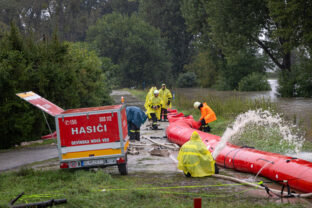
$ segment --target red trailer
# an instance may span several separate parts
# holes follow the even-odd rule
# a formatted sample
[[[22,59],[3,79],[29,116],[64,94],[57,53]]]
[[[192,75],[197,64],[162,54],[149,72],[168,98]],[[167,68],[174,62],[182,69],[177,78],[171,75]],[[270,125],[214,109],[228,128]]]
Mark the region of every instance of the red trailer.
[[[21,98],[31,103],[40,109],[55,117],[58,150],[61,168],[80,168],[101,167],[117,165],[121,175],[127,175],[127,151],[129,144],[129,139],[127,133],[127,124],[126,109],[124,105],[118,105],[95,107],[64,110],[36,94],[32,92],[16,94]]]

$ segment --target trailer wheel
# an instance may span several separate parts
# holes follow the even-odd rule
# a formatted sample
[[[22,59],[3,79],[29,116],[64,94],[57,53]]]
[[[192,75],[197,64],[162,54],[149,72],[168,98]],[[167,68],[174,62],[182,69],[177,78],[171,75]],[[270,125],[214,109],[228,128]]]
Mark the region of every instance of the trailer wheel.
[[[118,165],[118,169],[120,174],[123,175],[127,175],[128,174],[127,161],[126,163]]]
[[[128,175],[127,159],[127,153],[125,156],[125,163],[121,164],[118,165],[118,169],[120,174],[123,175]]]

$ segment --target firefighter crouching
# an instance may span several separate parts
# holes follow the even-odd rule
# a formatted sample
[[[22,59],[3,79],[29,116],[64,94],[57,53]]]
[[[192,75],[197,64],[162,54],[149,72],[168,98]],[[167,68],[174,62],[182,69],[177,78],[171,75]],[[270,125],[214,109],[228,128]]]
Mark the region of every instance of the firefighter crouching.
[[[134,141],[135,140],[140,141],[140,128],[142,124],[146,121],[147,117],[145,113],[138,107],[134,106],[130,106],[126,108],[127,121],[128,125],[128,134],[130,138],[130,141]]]
[[[167,89],[165,84],[162,84],[162,88],[159,91],[159,96],[162,100],[161,115],[160,117],[162,121],[162,118],[164,118],[163,122],[164,121],[168,121],[167,118],[167,109],[170,108],[171,108],[171,103],[172,95],[169,89]]]
[[[219,173],[218,168],[215,163],[215,161],[210,152],[205,145],[199,135],[196,131],[194,131],[191,136],[190,140],[183,145],[180,150],[178,156],[178,169],[182,170],[187,177],[201,177],[210,176],[214,174],[218,174]]]
[[[200,123],[201,121],[201,125],[200,130],[206,132],[210,132],[211,130],[209,123],[214,121],[218,119],[217,118],[213,110],[205,103],[201,103],[197,101],[194,104],[194,108],[197,109],[199,109],[201,112],[201,116],[199,120]]]
[[[150,98],[148,102],[148,108],[147,112],[146,112],[149,117],[151,117],[152,121],[152,129],[154,130],[158,128],[157,125],[157,120],[160,120],[160,116],[161,106],[162,101],[160,97],[157,95],[159,95],[159,91],[158,90],[154,90],[154,92],[152,96]]]

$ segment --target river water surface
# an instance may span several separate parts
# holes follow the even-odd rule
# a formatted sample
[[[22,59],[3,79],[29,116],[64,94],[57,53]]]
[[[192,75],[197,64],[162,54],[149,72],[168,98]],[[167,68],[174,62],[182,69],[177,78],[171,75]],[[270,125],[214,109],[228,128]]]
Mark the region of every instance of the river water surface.
[[[272,89],[271,91],[249,92],[227,91],[217,91],[213,89],[201,88],[177,88],[172,91],[177,93],[182,94],[188,98],[192,99],[198,96],[212,95],[217,97],[226,98],[232,96],[240,96],[246,98],[254,99],[261,98],[268,99],[277,104],[288,118],[290,118],[298,123],[303,123],[308,132],[312,132],[312,98],[283,98],[279,97],[277,93],[278,83],[276,79],[269,79],[268,81]]]
[[[245,98],[256,99],[261,98],[268,99],[273,102],[277,104],[282,111],[287,117],[293,121],[295,120],[297,124],[302,123],[307,132],[307,139],[312,142],[312,98],[282,98],[277,94],[278,83],[276,79],[267,79],[270,85],[272,90],[271,91],[249,92],[227,91],[218,91],[213,89],[201,88],[178,88],[171,90],[175,93],[183,94],[186,98],[191,99],[201,96],[211,95],[222,98],[227,98],[233,96],[239,96]],[[310,161],[312,162],[312,152],[303,152],[293,156]]]

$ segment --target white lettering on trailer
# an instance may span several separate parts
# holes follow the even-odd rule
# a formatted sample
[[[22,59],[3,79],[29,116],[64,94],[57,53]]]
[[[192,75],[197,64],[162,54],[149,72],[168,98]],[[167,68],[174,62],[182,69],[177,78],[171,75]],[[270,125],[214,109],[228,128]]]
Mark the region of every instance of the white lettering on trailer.
[[[103,137],[102,142],[109,142],[109,138],[104,138]]]
[[[99,121],[101,122],[105,122],[112,121],[112,117],[111,116],[108,116],[104,117],[99,117]]]
[[[97,139],[85,140],[81,140],[71,141],[71,145],[77,145],[86,144],[93,143],[91,144],[98,143],[102,143],[100,142],[104,143],[108,143],[109,142],[109,138],[101,138],[103,139],[99,138],[95,138]]]
[[[81,127],[79,133],[80,134],[84,133],[85,135],[86,132],[84,128],[85,127]],[[89,133],[93,132],[91,131],[92,132],[87,132]]]
[[[44,104],[43,107],[47,109],[51,108],[52,106],[49,104]]]
[[[80,127],[71,128],[71,131],[72,135],[79,134],[87,134],[101,132],[107,132],[107,128],[106,124],[104,125],[99,124],[98,126],[92,126],[82,127],[78,128]]]
[[[76,141],[71,141],[72,146],[73,145],[84,144],[89,144],[89,140],[78,140]]]
[[[67,120],[63,121],[65,122],[65,125],[76,125],[77,124],[77,120],[75,119],[71,119],[73,120]]]
[[[100,143],[101,141],[101,139],[93,139],[92,138],[91,143]]]
[[[99,117],[99,121],[102,122],[106,122],[106,117]]]

